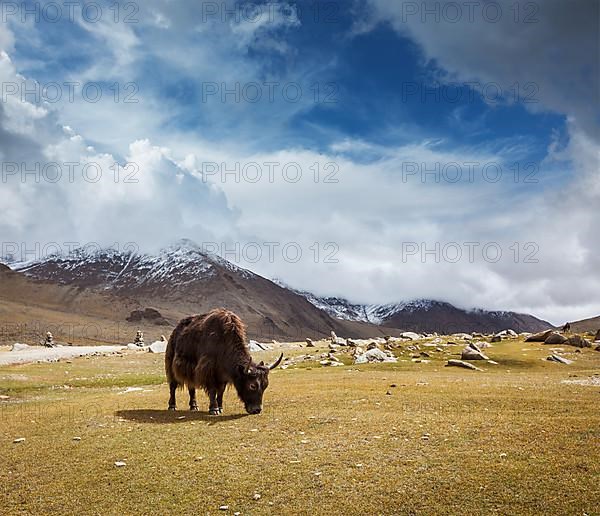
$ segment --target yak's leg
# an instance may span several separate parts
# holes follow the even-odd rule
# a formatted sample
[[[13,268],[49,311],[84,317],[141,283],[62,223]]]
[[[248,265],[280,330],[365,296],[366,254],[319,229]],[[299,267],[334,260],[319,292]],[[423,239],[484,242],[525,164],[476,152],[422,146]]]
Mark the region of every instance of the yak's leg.
[[[196,397],[196,389],[192,387],[188,387],[189,395],[190,396],[189,405],[191,411],[198,411],[198,407]]]
[[[212,389],[208,391],[209,397],[209,414],[212,415],[219,415],[218,405],[217,400],[217,391],[216,389]]]
[[[217,401],[218,413],[221,414],[223,413],[223,395],[227,384],[223,383],[218,386],[217,393]]]
[[[170,384],[170,396],[169,401],[168,410],[176,410],[176,390],[179,384],[175,381],[171,381]]]

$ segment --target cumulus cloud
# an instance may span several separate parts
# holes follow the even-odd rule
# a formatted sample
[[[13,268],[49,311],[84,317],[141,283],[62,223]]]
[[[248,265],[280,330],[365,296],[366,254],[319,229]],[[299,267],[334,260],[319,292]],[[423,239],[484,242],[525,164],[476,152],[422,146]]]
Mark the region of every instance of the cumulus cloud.
[[[271,24],[203,17],[202,5],[151,1],[139,12],[139,23],[113,33],[108,26],[85,27],[90,63],[69,71],[69,80],[134,80],[140,85],[140,103],[126,105],[113,102],[48,104],[27,102],[14,95],[0,106],[0,149],[3,163],[49,164],[79,164],[73,181],[23,181],[20,173],[5,175],[0,193],[3,210],[0,226],[4,241],[135,242],[149,252],[175,239],[189,237],[245,267],[319,294],[345,296],[356,302],[383,303],[421,297],[443,299],[461,306],[528,311],[556,322],[597,314],[600,286],[598,233],[594,209],[600,199],[598,139],[594,124],[598,85],[591,11],[566,8],[564,2],[541,3],[537,24],[521,25],[502,21],[492,26],[484,20],[448,25],[402,19],[401,3],[370,0],[371,19],[356,31],[368,31],[380,23],[390,23],[400,35],[414,40],[438,80],[494,81],[509,89],[516,81],[537,83],[539,103],[526,106],[534,112],[551,111],[565,115],[568,141],[553,140],[533,182],[515,181],[511,167],[529,155],[528,142],[520,138],[450,147],[447,141],[405,136],[402,144],[377,144],[345,134],[321,151],[280,142],[277,135],[307,104],[198,103],[197,97],[204,81],[229,84],[303,78],[310,85],[313,68],[271,67],[278,58],[291,63],[298,52],[285,37],[301,23],[293,14],[277,10]],[[0,26],[0,42],[6,51],[0,59],[0,81],[22,83],[19,65],[30,66],[31,61],[13,48],[13,35]],[[495,182],[482,174],[485,163],[502,167],[502,179]],[[452,166],[446,178],[435,179],[448,164],[458,164],[462,177],[454,182]],[[37,63],[35,77],[52,79],[52,67]],[[503,255],[499,258],[483,255],[485,245],[496,245]],[[81,177],[86,164],[91,175],[100,170],[97,182]],[[478,164],[471,179],[468,164]],[[68,45],[56,51],[69,53]]]
[[[132,141],[124,158],[120,159],[112,154],[98,151],[69,127],[60,125],[55,112],[23,100],[17,95],[2,105],[0,113],[0,149],[2,153],[2,198],[4,207],[0,227],[4,246],[16,244],[30,250],[38,243],[43,247],[50,243],[78,242],[82,245],[92,242],[102,245],[133,243],[142,249],[155,250],[167,241],[177,239],[189,232],[208,239],[231,232],[236,217],[229,208],[222,192],[198,180],[165,148],[154,145],[148,140]],[[0,82],[22,85],[25,79],[17,73],[7,54],[0,55]]]
[[[436,0],[426,0],[418,2],[390,2],[386,0],[366,0],[372,10],[368,25],[362,24],[355,29],[359,32],[371,29],[379,23],[391,24],[398,33],[411,39],[419,45],[425,59],[432,62],[448,74],[436,78],[449,81],[456,80],[464,83],[497,84],[503,92],[514,91],[516,84],[522,99],[529,95],[534,102],[524,104],[533,111],[549,110],[572,117],[575,124],[600,143],[600,62],[599,31],[600,3],[583,0],[567,2],[560,0],[527,3],[502,0],[487,6],[485,2],[473,2],[470,9],[467,3],[453,2],[448,6]]]

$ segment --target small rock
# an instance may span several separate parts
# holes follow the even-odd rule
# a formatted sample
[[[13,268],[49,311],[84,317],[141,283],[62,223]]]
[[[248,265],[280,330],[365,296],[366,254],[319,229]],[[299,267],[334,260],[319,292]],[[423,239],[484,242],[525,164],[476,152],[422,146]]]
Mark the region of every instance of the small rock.
[[[456,333],[451,335],[453,336],[451,337],[458,339],[468,340],[472,340],[473,339],[472,335],[464,333]]]
[[[253,500],[255,500],[256,501],[261,499],[261,495],[259,493],[255,493],[253,496]]]
[[[127,464],[123,461],[117,461],[113,464],[117,467],[125,467],[126,465]]]
[[[229,510],[229,505],[222,505],[218,508],[220,509],[218,510],[225,511]]]
[[[18,438],[13,440],[13,443],[20,443],[25,442],[26,439],[22,437],[23,438]]]
[[[460,360],[450,359],[447,364],[446,366],[452,366],[465,368],[473,370],[481,371],[483,370],[475,366],[474,365]]]
[[[569,365],[573,363],[573,361],[567,359],[555,354],[549,356],[546,360],[555,362],[567,365]]]
[[[72,440],[75,441],[81,441],[81,437],[75,436],[77,437],[73,437]]]

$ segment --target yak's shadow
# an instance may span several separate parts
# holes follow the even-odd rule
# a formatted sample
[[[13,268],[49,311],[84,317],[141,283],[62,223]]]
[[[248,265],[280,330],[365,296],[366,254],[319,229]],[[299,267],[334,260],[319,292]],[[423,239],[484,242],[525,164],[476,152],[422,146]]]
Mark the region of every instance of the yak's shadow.
[[[142,423],[164,424],[171,423],[183,423],[191,421],[202,421],[211,424],[217,424],[235,420],[248,416],[248,414],[236,414],[216,416],[210,416],[207,412],[182,410],[178,411],[174,411],[151,409],[134,409],[130,410],[119,410],[115,412],[115,416],[131,421]]]

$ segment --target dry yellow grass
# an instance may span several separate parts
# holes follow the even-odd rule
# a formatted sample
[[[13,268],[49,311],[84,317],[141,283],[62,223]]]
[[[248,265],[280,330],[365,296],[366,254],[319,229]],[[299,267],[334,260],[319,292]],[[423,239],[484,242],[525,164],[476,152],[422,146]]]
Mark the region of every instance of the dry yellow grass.
[[[516,342],[499,344],[488,353],[501,364],[479,372],[443,367],[448,352],[424,365],[409,360],[395,364],[323,368],[313,365],[274,371],[261,416],[245,416],[233,390],[226,393],[225,416],[214,418],[202,413],[165,411],[169,391],[163,383],[162,356],[148,354],[78,359],[70,363],[25,365],[0,368],[1,390],[11,398],[0,404],[2,513],[7,514],[307,514],[597,514],[600,503],[600,387],[561,383],[571,375],[584,380],[600,370],[600,353],[585,349],[571,367],[544,362],[549,347]],[[117,469],[114,461],[124,461],[127,465]],[[131,385],[144,390],[124,392]],[[183,391],[178,405],[187,405]],[[14,445],[13,440],[22,437],[27,440]]]

